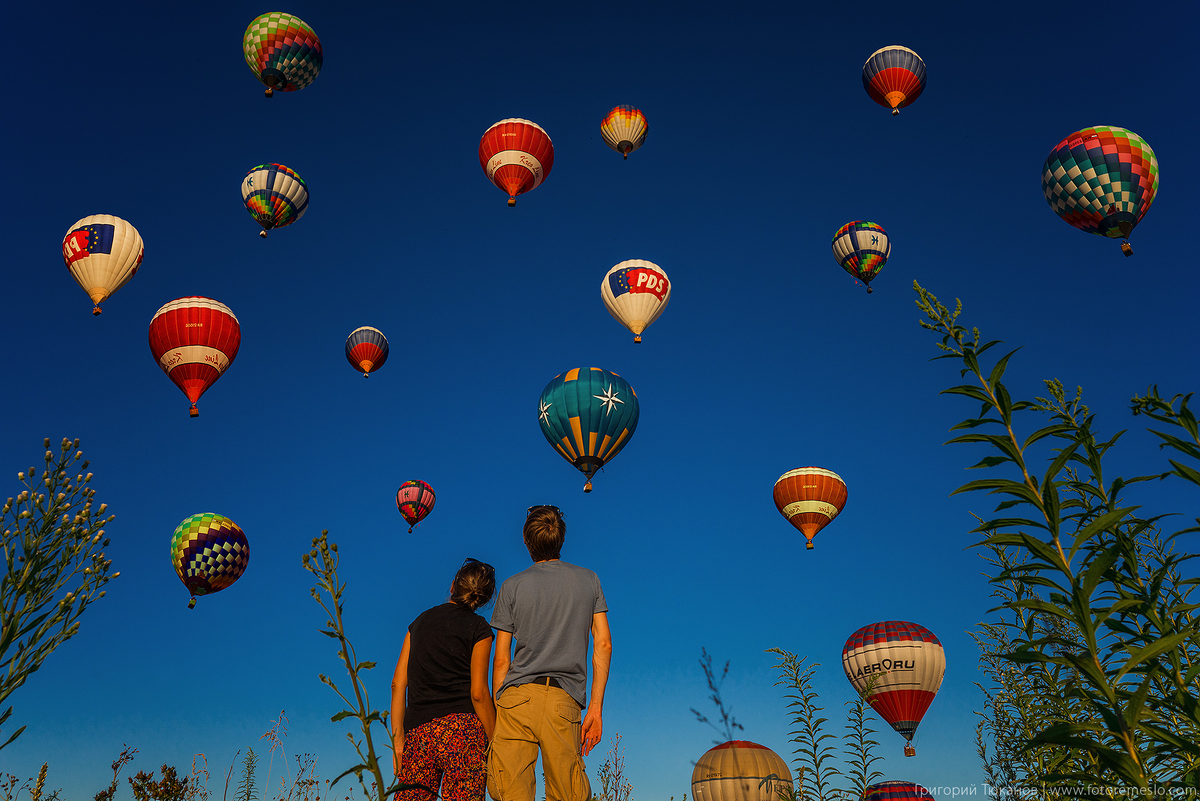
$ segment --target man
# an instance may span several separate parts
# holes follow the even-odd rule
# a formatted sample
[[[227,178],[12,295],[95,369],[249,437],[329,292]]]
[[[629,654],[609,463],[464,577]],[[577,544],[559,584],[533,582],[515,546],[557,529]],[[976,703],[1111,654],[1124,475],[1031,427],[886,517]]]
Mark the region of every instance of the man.
[[[606,604],[598,577],[593,571],[559,560],[567,526],[559,509],[553,506],[531,506],[523,530],[524,541],[534,565],[502,583],[490,623],[497,631],[492,684],[498,714],[488,760],[488,790],[495,801],[535,801],[535,765],[540,747],[548,801],[586,801],[592,796],[582,760],[602,738],[602,708],[612,649]],[[588,633],[593,643],[591,698],[586,695]]]

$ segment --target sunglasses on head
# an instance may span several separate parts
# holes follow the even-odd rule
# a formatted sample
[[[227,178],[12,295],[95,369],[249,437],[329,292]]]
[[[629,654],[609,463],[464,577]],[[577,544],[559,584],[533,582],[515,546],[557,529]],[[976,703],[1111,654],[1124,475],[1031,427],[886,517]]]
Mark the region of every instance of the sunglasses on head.
[[[471,564],[478,564],[483,566],[487,572],[494,573],[494,568],[489,564],[475,558],[467,557],[460,568],[460,570]]]
[[[565,518],[565,516],[561,510],[557,506],[551,505],[535,505],[528,508],[527,513],[527,517],[536,510],[544,509],[548,509],[552,510],[560,520]]]

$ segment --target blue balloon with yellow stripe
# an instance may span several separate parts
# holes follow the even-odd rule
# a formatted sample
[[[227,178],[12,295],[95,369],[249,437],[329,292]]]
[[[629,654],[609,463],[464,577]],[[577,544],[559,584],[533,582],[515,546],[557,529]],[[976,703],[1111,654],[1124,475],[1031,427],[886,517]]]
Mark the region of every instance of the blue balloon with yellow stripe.
[[[626,446],[636,429],[639,416],[639,404],[636,394],[628,382],[615,373],[599,368],[574,368],[555,377],[542,392],[538,406],[539,425],[547,440],[561,456],[583,473],[587,480],[583,492],[592,491],[591,478]]]

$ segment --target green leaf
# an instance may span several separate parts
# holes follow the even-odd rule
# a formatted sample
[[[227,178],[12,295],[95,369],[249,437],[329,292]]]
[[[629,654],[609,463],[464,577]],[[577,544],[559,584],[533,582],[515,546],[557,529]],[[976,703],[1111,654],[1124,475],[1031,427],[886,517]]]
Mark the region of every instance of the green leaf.
[[[995,387],[1004,373],[1008,362],[1011,357],[1021,349],[1016,348],[1000,358],[994,366],[987,381],[989,385]]]
[[[347,710],[344,710],[337,713],[331,717],[331,722],[337,723],[343,720],[348,717],[355,715],[355,713]]]
[[[1135,652],[1115,675],[1113,683],[1119,682],[1122,677],[1131,670],[1142,663],[1152,659],[1160,654],[1172,649],[1192,636],[1193,632],[1189,631],[1184,631],[1172,635],[1160,638]]]
[[[1103,575],[1116,561],[1121,553],[1119,545],[1113,545],[1103,551],[1093,559],[1080,580],[1080,596],[1085,601],[1089,600]]]
[[[973,385],[962,385],[942,390],[940,394],[953,394],[965,396],[991,406],[991,399],[984,390],[977,386]]]
[[[1010,458],[998,456],[990,456],[984,458],[976,464],[967,469],[974,469],[991,467],[1012,461]]]

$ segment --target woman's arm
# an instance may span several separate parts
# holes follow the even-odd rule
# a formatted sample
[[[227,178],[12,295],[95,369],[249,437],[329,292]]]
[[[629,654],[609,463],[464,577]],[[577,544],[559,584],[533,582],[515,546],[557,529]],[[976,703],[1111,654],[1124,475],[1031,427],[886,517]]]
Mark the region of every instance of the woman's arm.
[[[407,672],[410,649],[410,634],[406,633],[401,653],[397,662],[392,682],[391,717],[394,774],[398,776],[400,772],[401,760],[405,743],[404,738],[404,720],[406,708],[406,692],[408,680]]]
[[[496,718],[495,706],[488,685],[488,671],[493,637],[490,636],[475,643],[471,658],[471,698],[474,709],[482,724],[489,742],[494,734]]]

